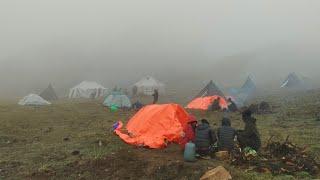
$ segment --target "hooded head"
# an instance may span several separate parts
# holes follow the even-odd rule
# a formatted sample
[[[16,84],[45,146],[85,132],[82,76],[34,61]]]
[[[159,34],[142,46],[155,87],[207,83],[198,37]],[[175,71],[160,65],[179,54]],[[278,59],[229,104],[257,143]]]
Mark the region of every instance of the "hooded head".
[[[222,126],[231,126],[231,122],[229,118],[223,118],[222,121]]]
[[[245,119],[251,117],[252,113],[253,112],[249,109],[248,109],[242,112],[242,118]]]
[[[256,119],[251,117],[252,113],[252,111],[248,109],[249,110],[245,110],[242,114],[242,118],[245,123],[251,122],[254,123],[256,122]]]
[[[196,127],[198,123],[195,116],[194,115],[190,115],[189,118],[188,124],[190,124],[194,129]]]

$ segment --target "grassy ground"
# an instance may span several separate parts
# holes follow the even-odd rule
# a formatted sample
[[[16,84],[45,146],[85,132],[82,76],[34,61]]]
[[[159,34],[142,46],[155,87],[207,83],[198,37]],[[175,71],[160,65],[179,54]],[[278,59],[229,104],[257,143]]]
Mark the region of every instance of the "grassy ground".
[[[79,101],[73,102],[64,100],[55,103],[51,106],[36,108],[19,106],[14,103],[4,102],[0,104],[0,179],[123,179],[127,178],[140,179],[197,179],[208,169],[222,164],[230,171],[234,179],[308,179],[312,177],[307,174],[303,173],[293,175],[273,176],[269,174],[260,174],[239,169],[215,160],[205,161],[199,161],[195,163],[184,163],[182,157],[182,153],[179,148],[173,145],[163,150],[150,150],[142,148],[136,148],[125,144],[111,132],[112,124],[118,120],[126,120],[136,112],[122,111],[113,113],[101,106],[101,102],[95,101]],[[285,96],[281,94],[259,98],[270,102],[274,107],[275,114],[263,115],[257,115],[258,125],[264,143],[272,135],[279,139],[283,139],[289,134],[292,141],[302,146],[307,145],[313,154],[320,160],[320,121],[315,121],[315,113],[320,111],[320,92],[315,91],[301,94],[293,93]],[[217,128],[223,113],[208,113],[194,112],[197,117],[209,119],[214,127]],[[230,114],[234,128],[242,128],[243,124],[238,113]]]

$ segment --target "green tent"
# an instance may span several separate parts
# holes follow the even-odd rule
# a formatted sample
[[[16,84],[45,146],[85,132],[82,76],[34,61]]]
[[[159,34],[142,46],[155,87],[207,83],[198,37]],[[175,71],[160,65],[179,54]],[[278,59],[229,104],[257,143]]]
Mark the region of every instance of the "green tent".
[[[109,107],[116,106],[120,108],[129,108],[131,107],[131,103],[129,98],[124,94],[120,92],[112,92],[111,94],[106,97],[103,103],[103,105]]]

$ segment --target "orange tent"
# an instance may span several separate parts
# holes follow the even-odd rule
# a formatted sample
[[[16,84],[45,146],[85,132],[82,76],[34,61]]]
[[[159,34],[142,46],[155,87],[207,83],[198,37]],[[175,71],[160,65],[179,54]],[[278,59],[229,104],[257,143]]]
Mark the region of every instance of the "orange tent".
[[[193,109],[208,110],[209,108],[212,104],[217,98],[220,98],[220,102],[219,102],[221,109],[227,109],[228,107],[227,101],[222,97],[220,96],[209,96],[205,97],[201,97],[197,98],[190,102],[187,106],[188,109]]]
[[[132,145],[141,146],[146,146],[152,148],[162,148],[166,146],[168,142],[182,143],[181,142],[185,134],[184,131],[188,125],[190,117],[188,113],[178,104],[164,104],[162,105],[149,105],[144,107],[139,111],[131,118],[126,126],[127,134],[121,131],[122,124],[123,123],[119,122],[119,126],[115,129],[115,133],[123,140],[127,143]]]

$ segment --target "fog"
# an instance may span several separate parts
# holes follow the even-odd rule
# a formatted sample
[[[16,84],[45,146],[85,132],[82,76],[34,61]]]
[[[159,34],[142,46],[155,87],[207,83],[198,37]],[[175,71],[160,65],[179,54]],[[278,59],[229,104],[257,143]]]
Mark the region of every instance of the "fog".
[[[58,90],[60,95],[66,94],[68,89],[83,80],[95,80],[107,87],[111,88],[116,85],[126,87],[138,80],[145,75],[151,75],[177,89],[189,87],[194,89],[211,79],[226,87],[233,86],[239,86],[249,74],[253,75],[258,85],[264,88],[271,84],[275,86],[279,85],[284,79],[288,73],[293,71],[310,78],[317,84],[320,76],[319,70],[320,64],[320,0],[224,0],[198,1],[178,0],[174,1],[164,0],[159,1],[143,0],[43,0],[0,0],[0,96],[22,96],[46,87],[51,82]]]

